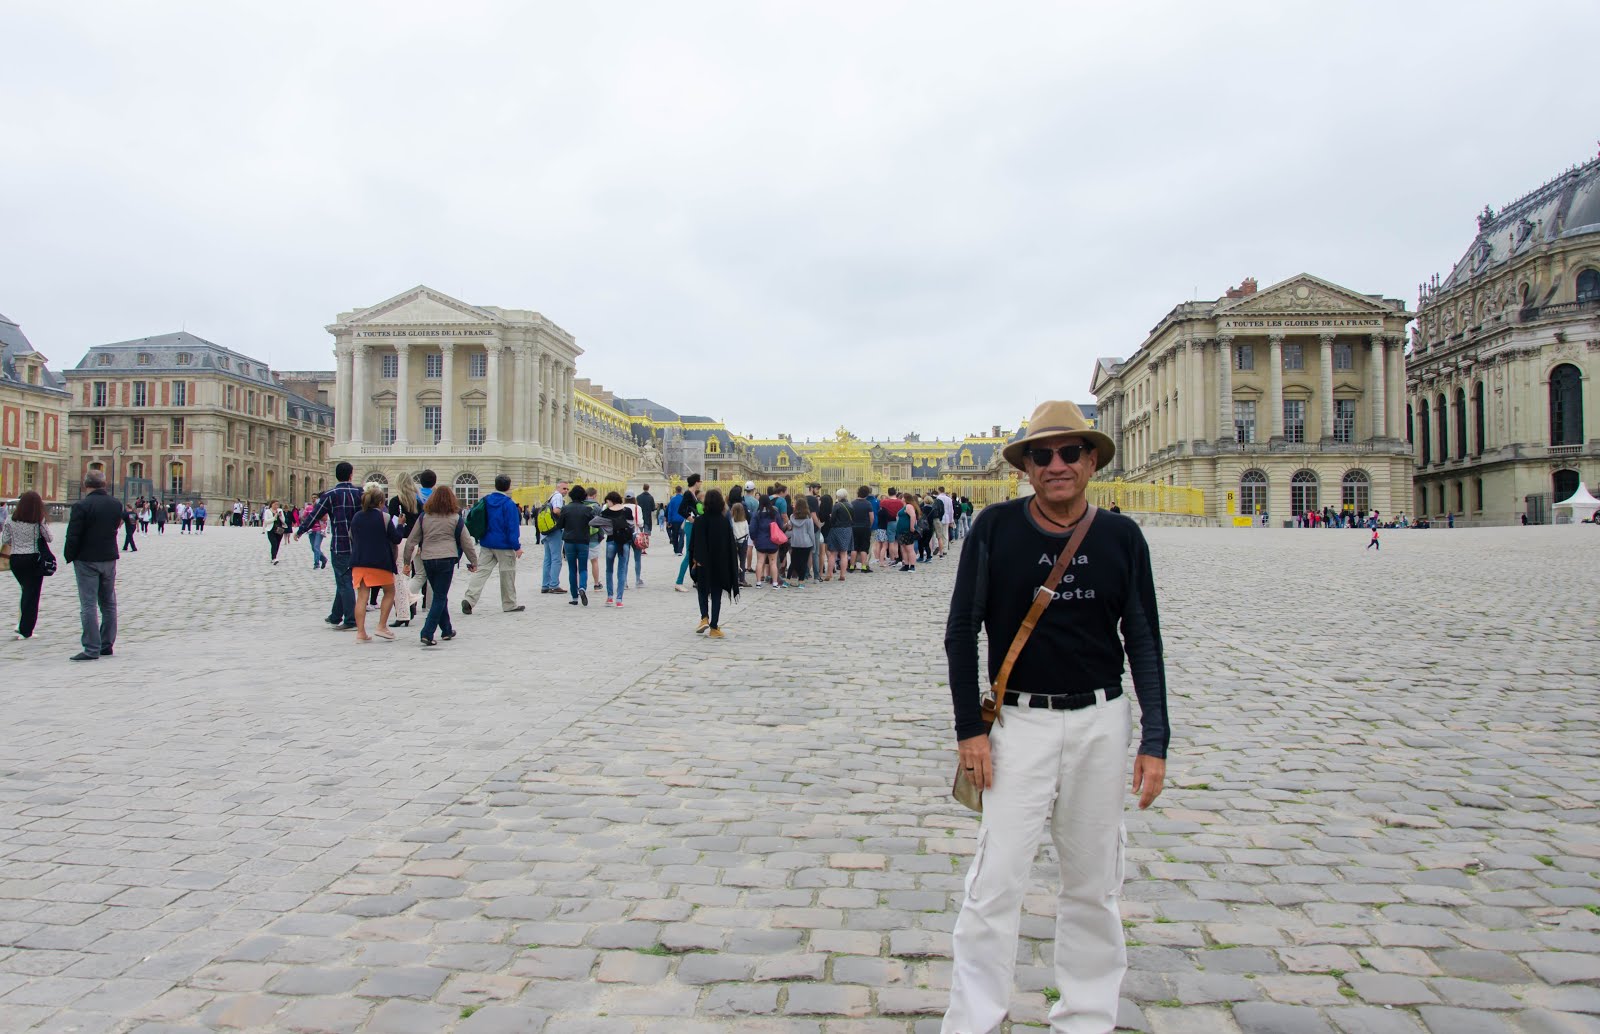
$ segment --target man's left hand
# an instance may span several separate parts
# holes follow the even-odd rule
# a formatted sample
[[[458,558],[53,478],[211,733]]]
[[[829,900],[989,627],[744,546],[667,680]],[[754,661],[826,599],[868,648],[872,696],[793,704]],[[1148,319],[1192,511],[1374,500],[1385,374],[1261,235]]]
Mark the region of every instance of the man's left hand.
[[[1132,792],[1139,795],[1139,806],[1141,810],[1148,809],[1163,790],[1166,764],[1165,759],[1139,754],[1136,758],[1133,770]]]

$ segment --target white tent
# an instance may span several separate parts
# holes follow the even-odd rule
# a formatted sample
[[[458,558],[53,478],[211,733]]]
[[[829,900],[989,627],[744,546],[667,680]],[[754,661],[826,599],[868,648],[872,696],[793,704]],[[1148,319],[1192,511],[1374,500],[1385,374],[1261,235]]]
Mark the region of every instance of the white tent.
[[[1558,522],[1565,523],[1576,523],[1593,519],[1596,511],[1600,509],[1600,500],[1589,493],[1581,481],[1574,495],[1563,501],[1555,503],[1553,508]],[[1568,518],[1566,522],[1560,521],[1562,509],[1567,509]]]

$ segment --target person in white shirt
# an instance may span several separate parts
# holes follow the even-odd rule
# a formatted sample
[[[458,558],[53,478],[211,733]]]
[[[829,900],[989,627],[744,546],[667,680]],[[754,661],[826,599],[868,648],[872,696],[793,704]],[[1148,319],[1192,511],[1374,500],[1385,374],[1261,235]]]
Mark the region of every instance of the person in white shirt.
[[[945,555],[949,539],[950,527],[954,520],[954,507],[952,498],[946,491],[945,487],[940,485],[935,496],[942,508],[941,515],[938,520],[934,522],[934,529],[938,553],[941,557]]]
[[[543,533],[542,545],[544,550],[541,593],[548,594],[561,594],[560,576],[563,554],[562,537],[559,528],[550,532]],[[569,482],[561,480],[545,505],[552,516],[559,520],[561,511],[565,505]]]

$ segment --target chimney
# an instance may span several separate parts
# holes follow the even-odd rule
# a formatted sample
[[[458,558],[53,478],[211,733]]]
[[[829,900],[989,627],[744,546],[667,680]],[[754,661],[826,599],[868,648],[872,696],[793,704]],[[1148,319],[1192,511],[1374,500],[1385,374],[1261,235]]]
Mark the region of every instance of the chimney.
[[[1258,288],[1257,280],[1251,276],[1242,280],[1239,286],[1228,289],[1225,296],[1229,299],[1240,299],[1255,294]]]
[[[1001,437],[1001,429],[1000,425],[992,425],[991,437],[997,438]]]

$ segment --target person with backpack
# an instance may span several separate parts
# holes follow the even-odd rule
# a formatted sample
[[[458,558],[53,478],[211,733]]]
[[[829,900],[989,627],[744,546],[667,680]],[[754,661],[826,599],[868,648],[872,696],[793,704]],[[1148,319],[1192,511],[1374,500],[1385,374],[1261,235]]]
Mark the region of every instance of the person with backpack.
[[[588,567],[591,511],[586,504],[587,492],[581,485],[573,485],[567,502],[560,510],[559,532],[568,569],[570,604],[587,606]]]
[[[667,505],[664,518],[669,540],[675,556],[682,556],[684,549],[684,545],[682,533],[684,520],[681,511],[681,506],[683,493],[681,488],[675,488],[674,492]]]
[[[561,594],[560,581],[560,571],[564,547],[563,536],[559,529],[568,489],[568,482],[561,480],[536,517],[534,522],[541,537],[544,551],[542,569],[541,594]]]
[[[478,502],[467,515],[464,522],[467,531],[478,543],[484,557],[470,581],[461,603],[462,614],[472,614],[491,573],[498,570],[502,612],[521,612],[527,608],[517,602],[515,581],[517,562],[521,555],[519,511],[508,493],[512,483],[508,475],[500,474],[495,477],[495,490]]]
[[[604,539],[606,600],[604,605],[622,607],[627,579],[628,554],[639,527],[635,519],[634,507],[625,503],[620,493],[613,490],[605,496],[605,505],[596,516],[595,521]]]
[[[478,556],[476,546],[467,532],[457,497],[448,485],[434,487],[406,541],[403,557],[408,569],[413,567],[414,558],[421,560],[421,567],[428,581],[430,603],[420,633],[420,644],[430,647],[435,645],[435,632],[440,631],[444,640],[454,639],[455,635],[448,608],[448,597],[455,568],[463,555],[468,559],[468,573],[476,573]]]

